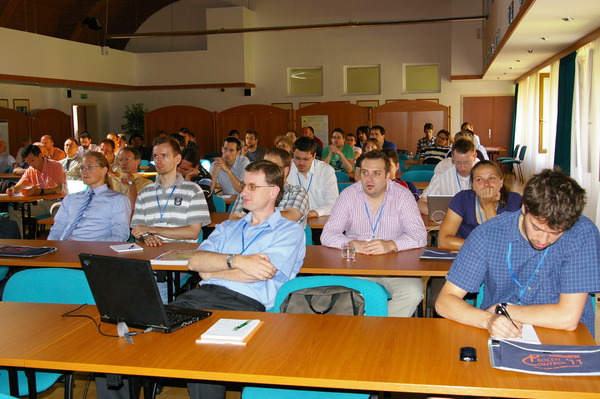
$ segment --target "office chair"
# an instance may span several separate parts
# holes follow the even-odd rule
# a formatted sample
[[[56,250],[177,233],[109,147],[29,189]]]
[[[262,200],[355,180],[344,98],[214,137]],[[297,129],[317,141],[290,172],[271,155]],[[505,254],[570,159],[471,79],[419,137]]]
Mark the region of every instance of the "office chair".
[[[500,157],[496,159],[496,162],[502,162],[500,161],[515,159],[517,156],[519,151],[520,145],[521,144],[517,144],[514,148],[510,156],[506,157]]]
[[[95,302],[83,270],[54,268],[38,268],[24,270],[13,275],[6,284],[2,300],[12,302],[56,303],[77,304],[95,304]],[[72,398],[73,376],[71,372],[63,373],[35,372],[36,393],[43,392],[52,386],[60,377],[64,377],[65,389],[64,398],[68,399]],[[28,379],[23,371],[17,371],[19,396],[35,396],[35,393],[30,394],[28,386]],[[0,370],[0,393],[9,394],[8,373],[4,370]]]
[[[359,291],[365,300],[365,316],[387,316],[387,302],[390,294],[379,284],[359,278],[340,276],[309,276],[307,277],[297,277],[284,283],[277,293],[274,306],[269,312],[279,312],[279,308],[289,293],[306,288],[325,286],[345,286]],[[370,397],[369,393],[342,392],[275,388],[254,387],[249,386],[243,389],[242,399],[337,399],[366,399]]]
[[[226,204],[223,198],[219,196],[215,195],[213,195],[212,198],[213,198],[213,202],[215,206],[216,212],[226,212]]]
[[[338,188],[338,192],[340,193],[346,188],[350,186],[355,183],[348,182],[340,183],[338,182],[337,184]]]
[[[524,160],[527,147],[525,144],[521,149],[517,158],[505,160],[501,161],[500,163],[505,166],[504,172],[505,176],[510,165],[513,169],[513,173],[515,174],[516,178],[523,182],[524,182],[524,178],[522,168],[521,166]],[[515,172],[515,165],[518,168]]]
[[[434,174],[434,170],[418,170],[414,171],[408,170],[402,174],[401,179],[402,181],[413,182],[430,182]]]
[[[428,170],[432,171],[434,170],[436,165],[434,164],[414,164],[407,169],[407,171],[411,171]]]
[[[304,229],[306,241],[306,245],[314,245],[313,239],[312,236],[312,230],[310,226],[307,223]]]
[[[338,182],[349,182],[350,180],[349,176],[347,173],[340,171],[336,171],[335,173],[337,181]]]

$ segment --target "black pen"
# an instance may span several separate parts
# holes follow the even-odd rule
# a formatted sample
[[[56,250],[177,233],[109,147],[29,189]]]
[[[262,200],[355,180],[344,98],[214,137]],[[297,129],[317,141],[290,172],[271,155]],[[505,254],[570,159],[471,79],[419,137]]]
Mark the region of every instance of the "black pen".
[[[508,318],[515,328],[519,329],[518,328],[510,316],[504,304],[497,304],[495,310],[495,314],[502,315]]]

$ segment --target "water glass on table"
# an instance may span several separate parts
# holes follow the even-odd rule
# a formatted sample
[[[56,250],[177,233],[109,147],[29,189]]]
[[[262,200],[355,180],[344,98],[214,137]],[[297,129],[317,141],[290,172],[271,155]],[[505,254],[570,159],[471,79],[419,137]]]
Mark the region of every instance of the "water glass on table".
[[[355,249],[354,245],[350,243],[347,243],[342,245],[341,250],[341,255],[343,259],[347,260],[351,260],[355,259]]]

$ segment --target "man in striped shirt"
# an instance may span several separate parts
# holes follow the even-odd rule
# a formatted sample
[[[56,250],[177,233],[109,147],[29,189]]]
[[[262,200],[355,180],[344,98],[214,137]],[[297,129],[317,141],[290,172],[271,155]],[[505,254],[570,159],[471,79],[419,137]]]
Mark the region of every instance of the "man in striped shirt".
[[[374,150],[360,156],[357,165],[361,167],[360,181],[345,189],[338,198],[321,236],[321,244],[330,247],[339,248],[344,244],[350,243],[354,245],[356,252],[369,255],[377,255],[426,246],[427,234],[412,193],[407,188],[390,181],[390,164],[387,156],[381,150]],[[411,317],[423,297],[423,286],[420,278],[379,277],[367,279],[377,282],[386,288],[392,297],[388,304],[388,315],[398,317]]]

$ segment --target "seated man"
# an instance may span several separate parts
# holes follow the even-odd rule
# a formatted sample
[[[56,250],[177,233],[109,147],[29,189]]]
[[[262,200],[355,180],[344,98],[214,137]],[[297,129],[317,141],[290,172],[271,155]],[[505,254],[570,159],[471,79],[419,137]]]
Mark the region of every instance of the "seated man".
[[[66,176],[61,164],[58,162],[44,157],[39,147],[35,144],[31,144],[24,149],[23,154],[25,162],[30,166],[24,172],[22,177],[16,185],[7,189],[6,192],[9,195],[14,195],[21,192],[25,196],[34,196],[50,194],[59,194],[64,193],[66,182]]]
[[[92,142],[92,140],[91,135],[86,131],[84,131],[79,134],[79,139],[80,145],[78,149],[79,154],[82,156],[89,151],[95,151],[100,152],[100,147]]]
[[[40,141],[45,148],[46,156],[55,161],[59,161],[65,158],[67,154],[60,149],[54,146],[54,141],[50,135],[45,135],[41,137]]]
[[[378,141],[380,149],[381,148],[390,148],[394,150],[394,151],[398,151],[395,143],[385,140],[385,130],[382,126],[376,125],[372,127],[371,128],[370,133],[370,137],[375,139]]]
[[[131,213],[131,206],[127,197],[112,190],[108,186],[108,172],[109,168],[108,161],[101,153],[91,151],[86,153],[80,167],[83,182],[88,186],[87,190],[67,195],[64,199],[54,219],[54,223],[47,239],[52,240],[101,241],[127,241],[130,235],[129,224]]]
[[[202,189],[210,212],[217,212],[213,201],[212,182],[212,175],[201,165],[197,150],[190,148],[184,148],[181,153],[182,159],[178,167],[177,171],[183,176],[186,181],[190,181],[199,185]]]
[[[419,162],[421,164],[437,164],[446,158],[449,152],[450,148],[448,144],[450,136],[449,132],[445,130],[440,130],[436,136],[434,141],[434,145],[423,148],[421,152],[420,151]]]
[[[78,151],[78,144],[76,138],[68,138],[64,143],[64,149],[67,157],[59,161],[61,164],[66,174],[67,180],[79,180],[81,176],[79,168],[82,163],[82,157]]]
[[[8,173],[13,169],[19,166],[15,159],[7,152],[7,148],[6,144],[4,140],[0,139],[0,173]]]
[[[122,172],[121,175],[110,174],[109,178],[111,189],[127,196],[131,204],[131,208],[135,210],[135,205],[138,194],[143,188],[153,183],[152,181],[143,177],[138,171],[141,160],[141,154],[137,148],[130,146],[124,146],[119,152],[117,156],[117,161]]]
[[[390,165],[390,179],[408,189],[413,195],[416,201],[418,201],[421,195],[421,193],[414,183],[410,182],[406,182],[396,177],[396,173],[399,169],[400,166],[397,152],[389,148],[380,150],[388,157]],[[360,168],[357,169],[360,170]]]
[[[418,140],[417,145],[417,155],[421,156],[426,148],[434,146],[435,141],[433,137],[433,123],[426,123],[424,126],[424,137]]]
[[[520,211],[500,214],[474,230],[468,237],[452,266],[436,303],[436,311],[444,317],[469,325],[486,329],[494,336],[508,338],[521,336],[522,324],[566,330],[575,330],[579,322],[584,322],[593,335],[595,326],[594,315],[589,293],[600,292],[600,235],[594,223],[581,214],[585,203],[585,191],[575,181],[558,170],[547,169],[532,178],[525,187],[522,199],[523,205]],[[478,292],[483,282],[484,294],[481,309],[474,308],[462,299],[467,292]],[[495,314],[496,304],[503,304],[514,323],[502,315]]]
[[[284,180],[283,195],[281,199],[277,204],[277,208],[283,217],[293,221],[299,222],[303,228],[305,228],[309,209],[309,202],[308,195],[305,189],[300,186],[285,183],[291,167],[291,156],[289,152],[279,148],[275,148],[267,152],[265,156],[265,160],[271,161],[283,169],[284,175]],[[244,205],[244,198],[242,194],[236,200],[232,208],[230,216],[230,220],[237,220],[243,218],[248,212]]]
[[[259,135],[257,131],[251,130],[247,130],[244,139],[246,145],[242,149],[241,155],[245,156],[252,162],[263,159],[266,153],[266,149],[263,147],[258,145],[259,139]]]
[[[445,169],[440,172],[436,172],[418,202],[420,212],[425,215],[429,214],[427,198],[430,195],[454,195],[462,190],[471,189],[470,172],[476,160],[475,146],[472,142],[464,139],[460,139],[455,142],[452,148],[451,153],[452,164],[449,168]]]
[[[328,221],[324,227],[320,242],[325,246],[339,248],[344,244],[350,243],[355,246],[356,252],[369,255],[375,255],[415,248],[424,247],[427,242],[427,233],[413,196],[409,190],[395,183],[390,180],[390,165],[388,157],[381,150],[373,150],[362,155],[358,161],[361,168],[360,181],[345,189],[336,201]],[[392,297],[388,305],[388,316],[410,317],[423,298],[423,286],[421,278],[380,277],[366,279],[379,283],[389,291]]]
[[[106,138],[101,141],[99,147],[101,153],[106,157],[108,161],[110,166],[109,175],[115,174],[119,175],[121,172],[118,160],[115,154],[115,143],[113,140]]]
[[[245,168],[250,162],[246,157],[241,155],[241,142],[235,137],[229,136],[224,139],[222,150],[222,157],[216,158],[211,166],[212,184],[212,190],[214,191],[217,183],[221,186],[223,194],[229,195],[238,194],[241,190],[241,185],[244,175]]]
[[[306,126],[301,129],[302,135],[302,137],[306,137],[311,139],[316,142],[317,147],[316,152],[317,158],[321,159],[322,157],[322,153],[324,146],[323,142],[315,134],[314,128],[311,126]]]
[[[337,181],[334,169],[329,165],[321,161],[316,159],[317,145],[315,141],[307,137],[301,137],[294,143],[293,150],[293,163],[287,180],[304,188],[309,196],[309,202],[310,210],[308,216],[309,218],[329,215],[338,195]]]

